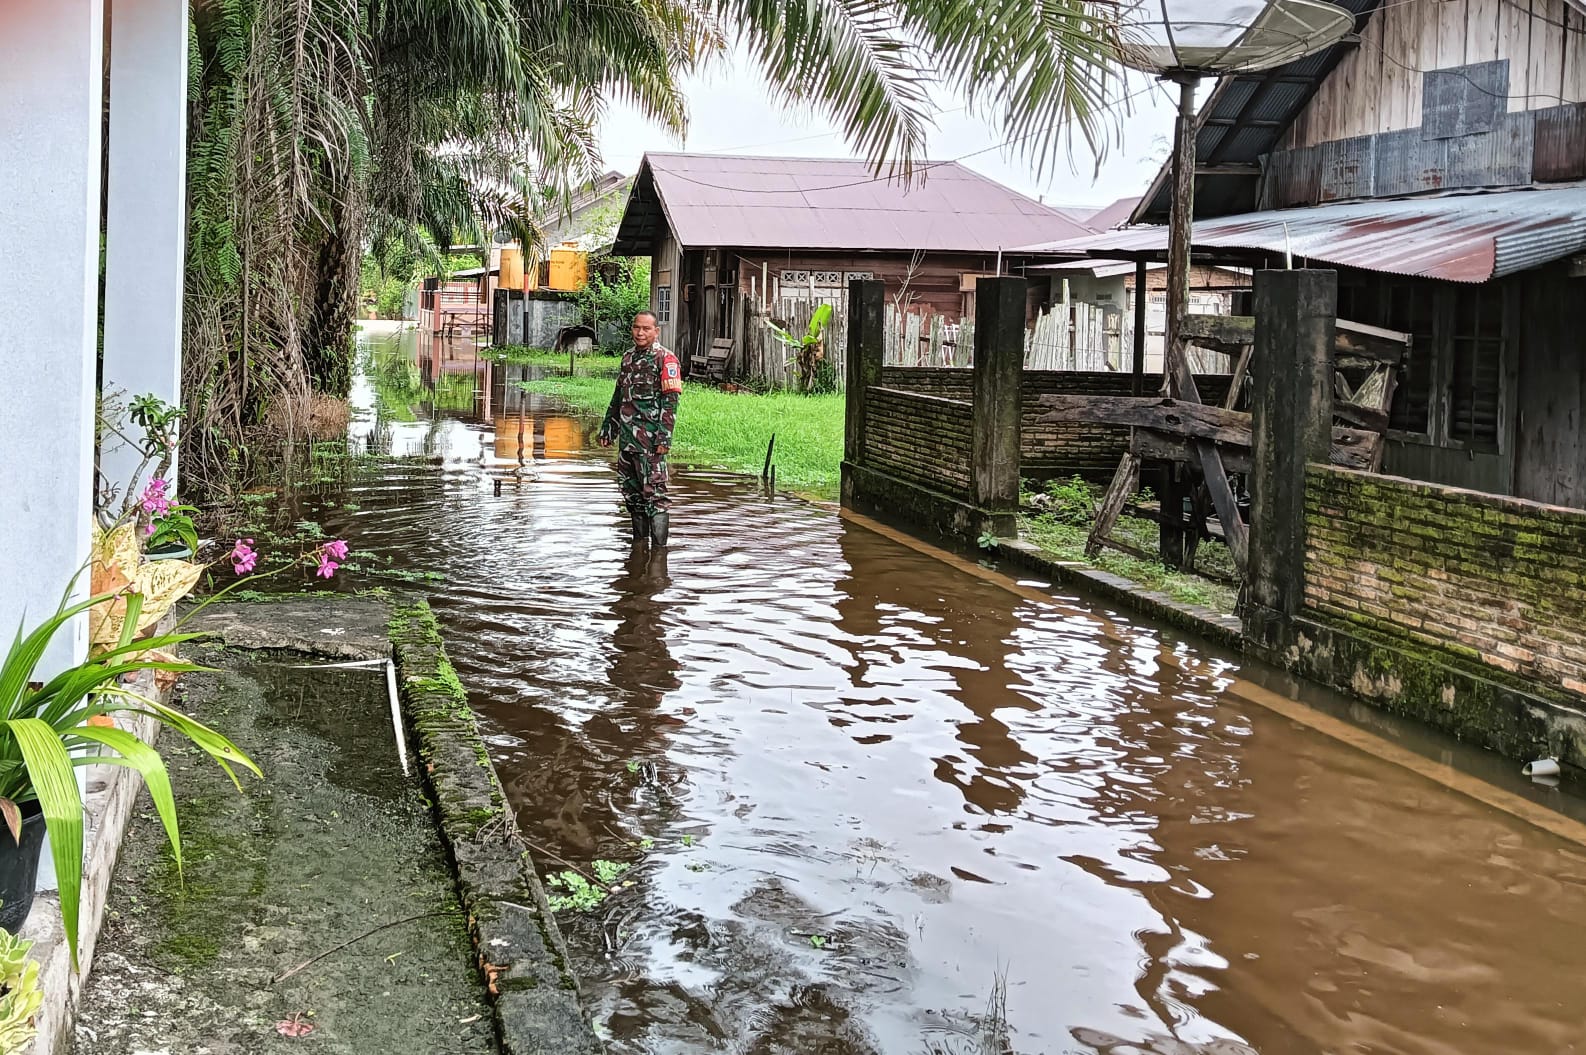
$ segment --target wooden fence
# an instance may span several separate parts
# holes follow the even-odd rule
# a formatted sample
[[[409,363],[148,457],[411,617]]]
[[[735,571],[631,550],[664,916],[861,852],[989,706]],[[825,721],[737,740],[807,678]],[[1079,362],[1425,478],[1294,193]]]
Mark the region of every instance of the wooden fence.
[[[769,324],[775,324],[797,339],[805,334],[818,304],[832,304],[833,316],[824,333],[824,359],[832,364],[837,388],[844,386],[847,336],[845,299],[835,293],[815,299],[785,299],[770,305],[745,297],[741,330],[743,335],[731,372],[737,378],[763,383],[776,390],[795,386],[797,381],[795,350],[774,336]],[[1025,369],[1129,373],[1133,355],[1133,320],[1126,315],[1110,328],[1103,308],[1080,302],[1068,302],[1040,315],[1026,334]],[[953,320],[940,315],[907,311],[889,303],[884,319],[885,365],[909,367],[967,367],[973,365],[973,319]],[[1191,353],[1191,368],[1197,373],[1228,373],[1232,364],[1221,354],[1196,348]]]

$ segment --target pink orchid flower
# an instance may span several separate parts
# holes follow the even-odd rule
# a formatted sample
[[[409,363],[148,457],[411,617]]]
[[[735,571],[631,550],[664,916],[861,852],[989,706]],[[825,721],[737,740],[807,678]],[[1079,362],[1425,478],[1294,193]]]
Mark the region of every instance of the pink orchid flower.
[[[229,555],[236,574],[243,575],[252,572],[258,559],[258,553],[251,548],[254,539],[238,539]]]
[[[329,557],[333,561],[344,561],[348,552],[348,543],[343,540],[334,540],[324,544],[321,548],[324,555]]]
[[[319,557],[319,562],[316,572],[317,576],[329,579],[333,576],[339,565],[326,554],[322,553]]]

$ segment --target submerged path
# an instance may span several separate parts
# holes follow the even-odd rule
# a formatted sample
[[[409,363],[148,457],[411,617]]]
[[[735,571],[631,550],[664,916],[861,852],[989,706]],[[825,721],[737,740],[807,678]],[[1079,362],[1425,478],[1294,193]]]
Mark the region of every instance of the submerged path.
[[[502,396],[489,414],[397,429],[396,446],[420,443],[443,464],[378,462],[304,511],[359,546],[446,578],[428,590],[523,827],[538,846],[587,870],[603,859],[629,868],[605,902],[561,915],[590,1011],[616,1052],[895,1053],[975,1051],[1149,1053],[1469,1053],[1583,1050],[1578,974],[1586,962],[1586,828],[1553,809],[1558,791],[1483,783],[1460,772],[1483,757],[1360,706],[1307,698],[1229,655],[1036,582],[1019,582],[798,501],[765,498],[750,482],[685,473],[677,479],[672,548],[664,559],[629,553],[609,462],[585,449],[589,424]],[[512,472],[527,437],[534,472]]]
[[[497,1051],[493,1021],[439,833],[420,787],[401,770],[392,730],[384,669],[338,669],[306,653],[255,654],[211,646],[193,656],[214,671],[183,676],[181,707],[231,736],[267,775],[262,782],[244,773],[245,795],[197,747],[170,733],[159,740],[176,792],[187,869],[180,880],[146,791],[124,840],[93,967],[76,1015],[77,1055],[318,1052],[342,1055],[486,1055]],[[385,606],[343,603],[241,606],[258,639],[312,636],[329,626],[349,651],[366,641],[371,656],[387,654]],[[226,609],[218,605],[194,626],[201,628]]]

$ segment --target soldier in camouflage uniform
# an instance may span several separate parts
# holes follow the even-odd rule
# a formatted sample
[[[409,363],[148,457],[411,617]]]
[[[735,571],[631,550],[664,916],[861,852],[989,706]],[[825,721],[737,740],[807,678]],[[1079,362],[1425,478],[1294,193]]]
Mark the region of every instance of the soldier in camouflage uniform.
[[[657,343],[657,320],[651,312],[640,312],[633,320],[632,335],[635,344],[623,357],[613,395],[600,430],[599,443],[603,446],[618,445],[617,468],[621,490],[631,518],[634,543],[649,539],[656,548],[667,545],[669,525],[666,464],[682,383],[678,358]]]

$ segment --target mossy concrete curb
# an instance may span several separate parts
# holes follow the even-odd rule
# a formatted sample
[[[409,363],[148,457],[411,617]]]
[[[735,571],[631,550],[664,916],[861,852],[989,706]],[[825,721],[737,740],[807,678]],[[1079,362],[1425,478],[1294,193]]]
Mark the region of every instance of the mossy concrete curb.
[[[1201,636],[1218,645],[1242,652],[1245,646],[1240,619],[1203,606],[1182,603],[1161,592],[1147,589],[1128,579],[1090,567],[1055,561],[1033,544],[1019,540],[998,539],[993,551],[1003,559],[1049,577],[1055,582],[1083,590],[1131,608],[1180,630]]]
[[[494,1005],[503,1055],[580,1055],[603,1051],[579,1003],[576,979],[570,973],[566,951],[532,861],[485,748],[464,691],[446,655],[437,622],[426,603],[400,608],[391,620],[390,633],[406,719],[458,879],[459,893]]]

